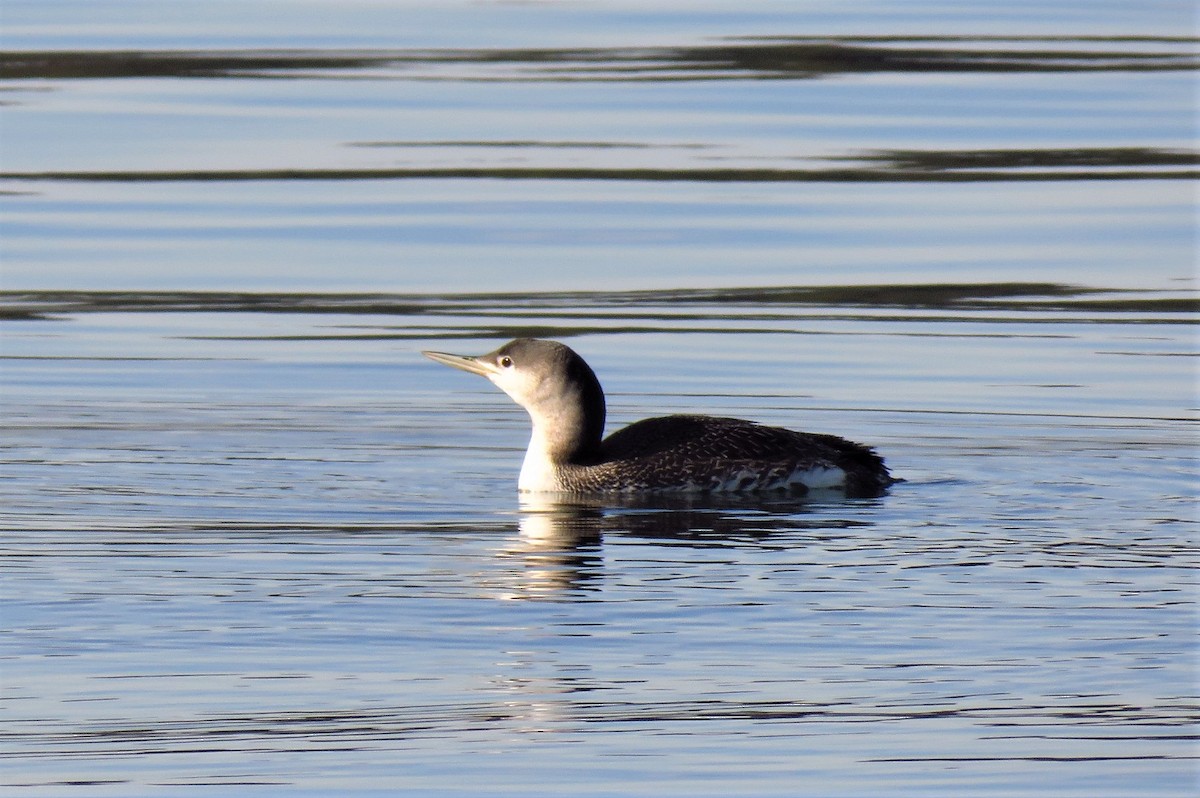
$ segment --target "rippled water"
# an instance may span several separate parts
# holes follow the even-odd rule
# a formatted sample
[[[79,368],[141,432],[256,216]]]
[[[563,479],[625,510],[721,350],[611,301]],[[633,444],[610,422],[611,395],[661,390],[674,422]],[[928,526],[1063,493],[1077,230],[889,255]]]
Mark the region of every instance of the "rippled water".
[[[0,780],[12,794],[824,795],[1189,795],[1197,788],[1197,513],[1194,66],[1187,5],[1020,4],[986,12],[964,6],[674,5],[654,12],[606,4],[329,4],[215,3],[154,12],[134,0],[95,8],[56,2],[6,4],[3,92],[0,505],[2,552]],[[609,393],[610,428],[659,412],[694,410],[837,434],[875,445],[905,481],[873,500],[706,499],[546,506],[517,500],[514,485],[528,431],[526,415],[487,383],[421,359],[421,348],[478,353],[519,334],[565,339],[591,362]]]

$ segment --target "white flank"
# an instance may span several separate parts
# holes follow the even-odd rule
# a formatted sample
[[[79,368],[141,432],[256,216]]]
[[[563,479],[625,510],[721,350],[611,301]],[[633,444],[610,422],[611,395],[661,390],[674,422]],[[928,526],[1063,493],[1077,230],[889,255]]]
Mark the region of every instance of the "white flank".
[[[787,479],[788,485],[802,484],[811,489],[817,490],[826,489],[840,489],[845,487],[846,475],[843,469],[836,467],[816,467],[810,469],[794,471]]]

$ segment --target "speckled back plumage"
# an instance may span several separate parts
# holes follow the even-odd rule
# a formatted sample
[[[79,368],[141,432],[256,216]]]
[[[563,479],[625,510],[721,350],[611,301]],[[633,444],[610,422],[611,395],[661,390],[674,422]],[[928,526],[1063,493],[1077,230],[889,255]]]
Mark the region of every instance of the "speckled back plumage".
[[[672,491],[677,490],[739,492],[770,491],[806,492],[810,487],[840,488],[851,496],[877,496],[893,481],[879,456],[869,448],[835,436],[799,432],[731,418],[690,415],[675,415],[643,420],[618,431],[603,441],[597,462],[564,464],[560,477],[566,490],[584,492]]]

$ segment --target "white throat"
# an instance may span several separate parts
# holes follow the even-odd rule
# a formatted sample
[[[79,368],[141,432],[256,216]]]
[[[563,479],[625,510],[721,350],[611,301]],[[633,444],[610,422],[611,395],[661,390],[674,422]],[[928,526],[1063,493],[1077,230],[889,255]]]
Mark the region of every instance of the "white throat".
[[[559,490],[558,469],[548,455],[549,448],[544,437],[539,431],[539,427],[535,423],[519,477],[518,486],[519,492],[532,493],[554,492]]]

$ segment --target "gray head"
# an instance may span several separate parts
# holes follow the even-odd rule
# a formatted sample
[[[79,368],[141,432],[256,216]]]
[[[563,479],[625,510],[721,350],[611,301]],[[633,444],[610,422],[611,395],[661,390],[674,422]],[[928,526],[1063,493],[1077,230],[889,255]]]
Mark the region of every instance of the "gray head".
[[[487,377],[527,411],[532,419],[535,436],[541,436],[556,461],[584,462],[598,453],[605,422],[605,403],[602,389],[592,370],[580,356],[567,346],[555,341],[523,338],[514,340],[487,354],[474,357],[426,351],[424,355],[437,362]]]

